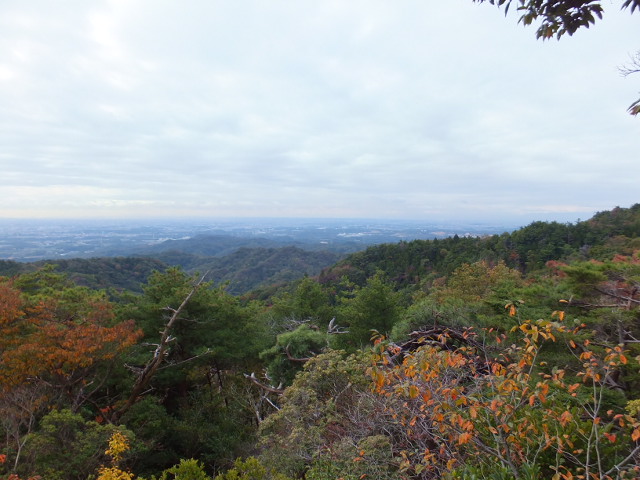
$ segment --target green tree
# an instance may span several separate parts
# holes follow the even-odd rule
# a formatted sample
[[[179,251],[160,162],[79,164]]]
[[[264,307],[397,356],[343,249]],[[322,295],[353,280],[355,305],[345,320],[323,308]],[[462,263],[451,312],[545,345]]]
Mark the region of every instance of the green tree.
[[[210,480],[210,477],[206,473],[203,464],[194,459],[181,459],[178,464],[164,471],[159,480]]]
[[[268,375],[274,384],[290,385],[296,373],[302,369],[303,365],[309,357],[320,353],[327,347],[327,334],[311,327],[304,323],[291,332],[285,332],[277,336],[276,344],[260,354],[260,358],[265,362]]]
[[[497,290],[513,288],[521,282],[521,274],[517,271],[509,268],[501,261],[494,267],[483,261],[470,264],[464,264],[457,268],[448,278],[445,286],[441,288],[434,288],[433,296],[441,302],[453,298],[463,302],[474,303],[485,300]]]
[[[289,478],[272,470],[266,468],[259,460],[254,457],[250,457],[245,460],[237,459],[234,464],[234,467],[223,474],[216,476],[214,480],[290,480]]]
[[[130,363],[141,365],[134,382],[134,390],[125,406],[120,410],[123,414],[149,385],[171,393],[174,401],[185,396],[196,372],[201,372],[203,383],[211,383],[207,376],[214,372],[219,383],[223,381],[219,374],[223,369],[239,365],[257,356],[259,345],[249,331],[252,310],[241,305],[238,299],[225,292],[223,286],[215,287],[188,275],[178,268],[172,268],[163,273],[157,272],[151,276],[143,294],[128,308],[123,310],[122,315],[133,318],[144,331],[144,337]]]
[[[306,363],[303,372],[297,375],[292,385],[286,389],[280,401],[280,409],[265,419],[260,428],[261,459],[266,466],[296,478],[317,461],[330,461],[335,446],[342,441],[342,437],[358,442],[372,433],[368,424],[375,412],[366,401],[369,396],[370,386],[365,372],[369,361],[368,357],[361,353],[346,357],[344,352],[331,351],[314,357]],[[348,454],[358,454],[352,449]]]
[[[368,279],[364,287],[355,289],[350,295],[342,297],[338,309],[337,324],[349,331],[347,333],[332,335],[330,339],[330,345],[334,348],[340,348],[352,351],[369,344],[374,331],[387,335],[400,318],[402,310],[400,293],[394,291],[392,284],[385,280],[383,274],[379,272]]]
[[[134,319],[144,331],[144,338],[128,359],[129,375],[124,375],[120,386],[124,399],[116,404],[111,420],[126,420],[145,442],[150,450],[141,461],[141,469],[150,472],[171,466],[181,458],[195,458],[215,468],[228,463],[245,452],[245,446],[255,433],[254,411],[247,407],[242,386],[247,386],[241,374],[256,363],[259,349],[264,348],[261,338],[263,333],[253,321],[255,307],[242,305],[239,299],[225,292],[222,286],[215,287],[172,267],[163,273],[157,272],[151,276],[142,294],[120,313]],[[158,413],[163,422],[153,421],[153,429],[149,424],[149,416],[145,408],[136,408],[138,402]]]
[[[37,431],[29,435],[25,447],[24,456],[27,460],[18,468],[18,473],[28,476],[33,475],[40,475],[48,480],[84,480],[100,466],[109,460],[106,452],[110,439],[116,432],[130,439],[134,438],[133,434],[125,428],[109,424],[101,424],[93,420],[87,421],[80,415],[66,409],[52,411],[42,418]]]
[[[310,322],[318,326],[325,328],[335,314],[332,304],[332,299],[326,287],[317,282],[316,280],[310,277],[306,277],[301,280],[297,284],[293,293],[285,293],[280,295],[273,299],[273,305],[272,310],[275,316],[279,319],[287,319]]]
[[[90,405],[102,404],[101,389],[110,377],[112,365],[119,362],[119,355],[137,341],[140,335],[131,321],[117,322],[112,307],[103,292],[94,292],[74,285],[64,276],[46,270],[10,280],[0,278],[0,414],[5,452],[9,457],[14,469],[18,467],[27,436],[34,428],[43,412],[56,406],[77,411]]]
[[[563,304],[567,311],[579,318],[589,328],[591,340],[603,346],[612,347],[620,345],[629,350],[631,356],[640,355],[640,346],[637,339],[640,335],[640,252],[632,256],[616,255],[613,259],[603,262],[577,262],[560,268],[565,276],[563,280],[569,289],[570,295],[566,296]],[[627,392],[637,391],[640,380],[640,372],[629,369],[622,369],[608,379],[609,385]]]

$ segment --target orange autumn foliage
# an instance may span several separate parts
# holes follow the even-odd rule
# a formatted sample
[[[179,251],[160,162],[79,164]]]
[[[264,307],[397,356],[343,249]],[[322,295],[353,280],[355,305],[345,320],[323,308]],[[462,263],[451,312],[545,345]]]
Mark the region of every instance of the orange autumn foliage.
[[[547,371],[537,357],[544,342],[554,342],[558,335],[575,335],[578,331],[571,331],[557,321],[524,322],[512,331],[521,335],[520,342],[493,356],[470,345],[447,346],[446,337],[401,356],[385,352],[383,343],[378,343],[374,365],[371,369],[375,391],[388,399],[388,414],[400,422],[407,438],[401,468],[410,478],[464,478],[463,468],[476,468],[475,472],[490,472],[498,468],[515,478],[531,475],[553,479],[628,478],[640,472],[634,461],[640,454],[640,420],[632,415],[603,410],[603,393],[608,387],[605,379],[632,362],[621,345],[598,351],[590,350],[589,340],[581,341],[582,352],[579,356],[583,369],[576,374],[583,382],[570,382],[564,369],[555,368]],[[602,457],[605,446],[619,445],[620,454],[597,463],[591,459]]]
[[[63,317],[56,314],[58,300],[54,298],[44,298],[31,305],[9,280],[0,281],[0,385],[4,390],[22,384],[27,380],[45,377],[64,383],[71,381],[82,381],[84,373],[97,362],[108,360],[137,341],[141,334],[131,321],[116,323],[112,307],[107,299],[88,297],[82,306],[82,314]]]

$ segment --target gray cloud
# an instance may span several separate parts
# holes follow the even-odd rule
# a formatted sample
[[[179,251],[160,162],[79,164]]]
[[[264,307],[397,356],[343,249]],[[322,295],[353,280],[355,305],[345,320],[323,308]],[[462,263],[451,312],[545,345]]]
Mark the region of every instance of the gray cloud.
[[[635,98],[638,83],[618,77],[616,68],[634,48],[635,17],[611,11],[600,25],[559,42],[539,42],[510,15],[506,20],[500,11],[465,0],[435,6],[421,0],[394,3],[380,1],[324,2],[197,1],[182,3],[119,0],[92,2],[33,2],[5,5],[0,20],[0,159],[4,181],[0,187],[0,216],[160,216],[164,215],[400,217],[409,218],[585,218],[593,211],[636,202],[638,121],[626,115],[624,107]]]

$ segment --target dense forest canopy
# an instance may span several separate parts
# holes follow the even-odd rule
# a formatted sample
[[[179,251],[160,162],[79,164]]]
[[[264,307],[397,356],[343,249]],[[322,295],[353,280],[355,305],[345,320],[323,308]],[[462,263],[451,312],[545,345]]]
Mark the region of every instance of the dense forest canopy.
[[[224,283],[149,259],[100,259],[17,266],[6,261],[0,283],[0,416],[3,442],[0,453],[0,478],[5,479],[261,479],[422,479],[493,478],[500,479],[639,478],[640,456],[640,206],[605,211],[578,223],[535,222],[511,233],[482,237],[459,237],[378,245],[345,257],[319,273],[235,296]],[[296,249],[269,252],[274,258],[297,257]]]

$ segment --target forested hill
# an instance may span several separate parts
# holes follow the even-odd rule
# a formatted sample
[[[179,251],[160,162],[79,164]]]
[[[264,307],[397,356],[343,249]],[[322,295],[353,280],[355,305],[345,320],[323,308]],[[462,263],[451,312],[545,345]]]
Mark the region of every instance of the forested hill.
[[[140,292],[141,286],[153,270],[163,271],[169,266],[179,266],[189,273],[206,273],[215,284],[228,283],[227,290],[233,294],[242,294],[258,288],[264,289],[296,280],[306,275],[318,275],[321,283],[331,283],[344,277],[361,286],[377,271],[381,271],[400,288],[405,285],[424,283],[449,274],[461,265],[484,260],[490,263],[501,262],[526,274],[539,269],[551,260],[607,259],[615,253],[629,254],[640,247],[640,203],[628,208],[620,208],[598,213],[588,220],[574,224],[538,221],[510,233],[481,237],[461,237],[380,244],[349,255],[341,260],[338,253],[304,250],[295,246],[275,247],[267,241],[253,240],[254,244],[237,244],[229,237],[198,236],[186,241],[163,243],[155,251],[132,257],[73,259],[24,263],[0,260],[0,275],[10,276],[36,270],[47,264],[56,264],[56,271],[67,274],[76,283],[93,288],[113,288]]]
[[[77,285],[98,289],[107,289],[112,288],[140,292],[142,286],[153,271],[164,271],[168,265],[159,260],[151,258],[119,257],[108,258],[76,259],[70,259],[50,261],[49,260],[26,263],[4,260],[0,260],[0,276],[7,276],[11,277],[20,274],[33,272],[41,269],[51,264],[56,272],[64,274]]]
[[[233,294],[243,294],[255,288],[294,281],[306,275],[317,275],[324,268],[339,261],[340,255],[325,251],[315,252],[309,251],[293,246],[275,248],[248,248],[244,247],[222,257],[209,257],[194,255],[176,251],[164,252],[155,257],[168,264],[180,266],[188,272],[194,272],[207,273],[207,279],[213,280],[215,284],[228,283],[226,290]]]
[[[136,255],[155,257],[168,252],[182,252],[203,257],[221,257],[229,255],[241,248],[276,248],[285,246],[284,242],[277,241],[265,238],[255,238],[227,235],[219,235],[202,234],[186,239],[167,240],[154,245],[148,245],[135,251]]]
[[[296,280],[306,275],[317,275],[324,268],[338,261],[341,255],[330,252],[311,252],[292,246],[276,248],[241,248],[222,257],[173,251],[164,251],[152,257],[105,257],[86,259],[51,260],[28,263],[0,260],[0,276],[11,276],[36,271],[47,265],[53,265],[56,272],[65,274],[77,284],[95,289],[107,289],[126,290],[138,293],[142,291],[142,286],[153,271],[164,271],[170,266],[180,266],[185,272],[206,274],[206,278],[216,284],[226,284],[226,289],[229,293],[237,295],[245,293],[256,288],[282,284]]]
[[[331,282],[345,276],[360,286],[378,271],[382,271],[398,285],[419,283],[440,276],[448,275],[463,264],[484,261],[491,263],[502,261],[511,268],[527,273],[540,269],[549,261],[599,259],[610,258],[614,253],[629,254],[640,247],[640,203],[628,208],[617,207],[612,210],[598,213],[590,219],[573,224],[565,223],[536,221],[511,233],[481,237],[452,237],[444,239],[424,240],[377,245],[349,255],[334,266],[324,270],[319,278],[322,283]]]

